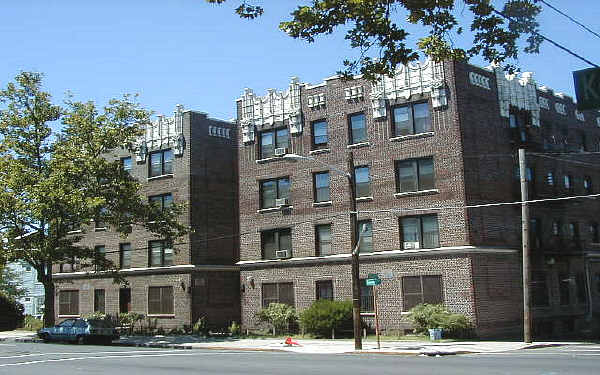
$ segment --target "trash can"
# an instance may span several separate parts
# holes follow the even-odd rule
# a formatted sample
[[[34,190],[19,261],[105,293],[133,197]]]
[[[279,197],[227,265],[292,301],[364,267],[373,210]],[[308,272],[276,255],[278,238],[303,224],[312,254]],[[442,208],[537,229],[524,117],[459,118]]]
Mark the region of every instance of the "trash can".
[[[440,328],[433,328],[435,329],[430,329],[428,330],[430,335],[430,340],[440,340],[442,337],[442,329]]]

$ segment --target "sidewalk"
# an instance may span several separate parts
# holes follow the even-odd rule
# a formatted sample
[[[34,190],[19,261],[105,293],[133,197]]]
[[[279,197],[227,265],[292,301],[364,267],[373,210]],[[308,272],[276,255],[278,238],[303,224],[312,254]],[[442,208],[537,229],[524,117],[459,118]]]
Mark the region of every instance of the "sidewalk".
[[[482,341],[439,342],[429,341],[381,341],[381,349],[377,349],[377,344],[374,340],[363,341],[363,350],[359,352],[354,350],[354,342],[350,340],[322,340],[295,338],[292,340],[300,345],[286,345],[283,338],[247,339],[240,339],[228,337],[222,338],[205,338],[191,335],[169,336],[124,336],[114,341],[112,345],[188,349],[208,349],[254,351],[276,351],[302,353],[319,354],[368,353],[407,355],[448,355],[474,353],[492,353],[543,347],[582,344],[571,342],[537,342],[530,344],[520,342]],[[35,342],[41,342],[32,331],[8,331],[0,333],[0,341]]]

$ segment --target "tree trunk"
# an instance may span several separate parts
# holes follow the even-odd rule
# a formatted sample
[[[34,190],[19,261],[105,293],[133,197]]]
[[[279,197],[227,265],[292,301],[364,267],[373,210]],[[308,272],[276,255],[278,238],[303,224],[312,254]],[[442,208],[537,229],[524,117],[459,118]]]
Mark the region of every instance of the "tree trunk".
[[[51,263],[45,267],[47,269],[42,269],[38,270],[38,281],[44,285],[44,292],[45,296],[44,303],[44,327],[53,327],[55,324],[55,289],[52,276],[52,265]]]

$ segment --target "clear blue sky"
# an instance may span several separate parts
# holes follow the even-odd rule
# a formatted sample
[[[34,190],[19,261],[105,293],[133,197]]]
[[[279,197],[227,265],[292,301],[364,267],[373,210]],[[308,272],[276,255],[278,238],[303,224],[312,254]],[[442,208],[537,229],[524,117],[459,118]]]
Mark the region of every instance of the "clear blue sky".
[[[77,100],[94,100],[101,104],[124,93],[139,93],[142,104],[157,113],[170,114],[178,102],[187,108],[203,111],[216,118],[229,119],[234,117],[235,99],[239,97],[245,87],[253,88],[257,94],[263,95],[267,88],[286,89],[291,76],[298,76],[302,82],[317,83],[341,69],[344,57],[355,54],[346,45],[341,33],[317,39],[313,45],[293,39],[278,30],[278,22],[286,17],[297,2],[289,0],[262,1],[266,9],[266,15],[255,21],[240,20],[232,11],[238,0],[229,0],[225,6],[212,6],[201,0],[115,0],[93,1],[71,0],[3,0],[0,6],[0,86],[4,87],[21,70],[45,72],[45,87],[60,102],[67,90],[73,91]],[[519,62],[523,71],[533,71],[536,81],[574,96],[571,71],[588,67],[586,64],[545,43],[539,55],[522,55]],[[600,39],[584,31],[549,9],[545,9],[540,17],[542,33],[600,64]],[[600,0],[580,0],[568,1],[546,0],[600,33]],[[483,65],[483,61],[475,59],[473,63]]]

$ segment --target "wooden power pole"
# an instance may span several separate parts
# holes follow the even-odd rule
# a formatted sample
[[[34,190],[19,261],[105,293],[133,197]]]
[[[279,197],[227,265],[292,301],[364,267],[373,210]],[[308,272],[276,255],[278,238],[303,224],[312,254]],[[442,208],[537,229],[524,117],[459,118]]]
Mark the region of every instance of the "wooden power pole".
[[[532,343],[531,326],[531,313],[530,282],[531,278],[530,261],[529,230],[529,208],[527,203],[528,197],[528,187],[525,150],[521,148],[518,150],[520,178],[522,219],[522,245],[523,301],[523,306],[524,342],[528,343]]]
[[[358,241],[358,234],[356,196],[356,190],[353,153],[349,152],[347,160],[347,174],[349,185],[350,210],[351,242],[351,255],[352,265],[351,269],[352,289],[353,311],[353,329],[355,344],[355,350],[362,350],[361,323],[360,311],[361,305],[361,292],[359,268],[359,252],[357,247]]]

